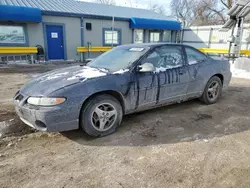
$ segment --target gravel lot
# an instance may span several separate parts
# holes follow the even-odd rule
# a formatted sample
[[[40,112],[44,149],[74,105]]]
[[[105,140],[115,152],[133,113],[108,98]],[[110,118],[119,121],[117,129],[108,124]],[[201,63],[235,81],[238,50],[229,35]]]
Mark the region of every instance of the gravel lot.
[[[55,68],[54,66],[40,66],[0,68],[0,137],[0,187],[54,187],[58,188],[77,187],[102,188],[106,187],[119,188],[151,187],[186,188],[214,188],[218,187],[227,188],[245,188],[250,187],[250,107],[250,80],[234,78],[229,88],[224,93],[218,104],[207,106],[196,100],[191,101],[181,104],[164,107],[125,117],[123,122],[117,133],[103,138],[95,139],[89,137],[81,131],[75,131],[53,134],[37,132],[20,122],[13,112],[12,97],[18,89],[35,75]]]

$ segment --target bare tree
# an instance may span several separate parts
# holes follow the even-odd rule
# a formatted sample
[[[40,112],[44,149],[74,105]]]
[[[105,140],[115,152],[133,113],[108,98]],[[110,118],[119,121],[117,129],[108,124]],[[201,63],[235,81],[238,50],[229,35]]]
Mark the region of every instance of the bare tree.
[[[156,4],[152,4],[152,6],[150,3],[149,9],[154,11],[155,12],[159,14],[165,15],[166,13],[165,8],[161,5]]]
[[[202,0],[200,3],[200,5],[203,9],[203,13],[200,14],[204,16],[209,20],[210,18],[210,22],[214,23],[215,24],[224,24],[226,22],[226,18],[225,14],[226,10],[224,7],[219,6],[218,1],[216,0]],[[224,0],[219,0],[222,1]],[[229,1],[231,0],[227,0]]]
[[[172,0],[171,3],[171,10],[172,16],[173,16],[182,22],[183,22],[184,26],[191,26],[196,18],[197,17],[195,9],[196,5],[196,1],[194,0]]]
[[[95,0],[95,2],[105,4],[112,5],[116,5],[115,0]]]
[[[227,2],[224,0],[172,0],[171,5],[172,15],[176,17],[178,19],[185,23],[185,26],[198,25],[205,25],[224,24],[226,21],[226,14],[227,10],[231,7],[234,0],[227,0]]]

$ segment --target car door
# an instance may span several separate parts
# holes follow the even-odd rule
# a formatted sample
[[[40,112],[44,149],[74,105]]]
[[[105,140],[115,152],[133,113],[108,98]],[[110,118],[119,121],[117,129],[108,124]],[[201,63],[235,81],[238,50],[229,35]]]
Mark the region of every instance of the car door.
[[[207,56],[196,49],[191,47],[185,46],[186,57],[188,66],[188,70],[190,77],[190,82],[188,86],[187,92],[187,96],[192,98],[193,97],[199,97],[202,93],[207,80],[206,79],[205,81],[206,77],[204,74],[204,73],[209,72],[209,66],[207,66],[208,64],[208,60]]]
[[[190,80],[188,70],[188,68],[185,61],[185,56],[183,48],[181,45],[165,45],[156,50],[161,58],[156,66],[156,71],[158,74],[159,80],[158,97],[158,102],[161,103],[171,102],[174,101],[179,102],[185,100],[188,86]]]
[[[135,89],[137,97],[136,105],[136,109],[142,109],[150,107],[155,105],[157,96],[158,86],[157,74],[154,72],[144,72],[136,71],[135,76]],[[142,65],[146,63],[150,63],[154,65],[158,62],[160,58],[159,57],[155,50],[152,50],[145,58],[141,60],[140,65]]]

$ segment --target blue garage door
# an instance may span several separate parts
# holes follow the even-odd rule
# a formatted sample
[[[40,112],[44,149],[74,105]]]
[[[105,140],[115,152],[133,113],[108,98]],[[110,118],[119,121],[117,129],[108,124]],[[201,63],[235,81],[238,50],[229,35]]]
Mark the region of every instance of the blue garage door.
[[[48,59],[51,60],[63,60],[64,58],[64,44],[63,28],[62,26],[54,25],[46,25],[47,44],[48,55]]]

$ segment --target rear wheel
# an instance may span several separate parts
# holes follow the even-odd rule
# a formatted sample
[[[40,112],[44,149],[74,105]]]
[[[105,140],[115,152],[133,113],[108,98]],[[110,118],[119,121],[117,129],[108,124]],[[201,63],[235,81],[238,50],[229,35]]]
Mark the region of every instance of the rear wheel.
[[[116,131],[117,127],[121,124],[123,113],[121,105],[117,99],[110,95],[104,94],[96,96],[88,101],[84,106],[81,112],[81,115],[80,124],[84,131],[91,136],[95,137],[104,136],[108,135]]]
[[[220,78],[216,76],[215,76],[211,78],[208,82],[204,90],[203,94],[200,99],[200,100],[206,104],[212,104],[216,103],[221,95],[222,91],[222,83]]]

